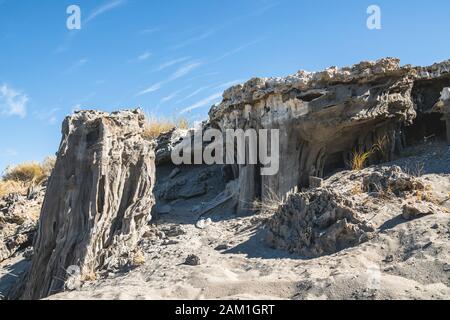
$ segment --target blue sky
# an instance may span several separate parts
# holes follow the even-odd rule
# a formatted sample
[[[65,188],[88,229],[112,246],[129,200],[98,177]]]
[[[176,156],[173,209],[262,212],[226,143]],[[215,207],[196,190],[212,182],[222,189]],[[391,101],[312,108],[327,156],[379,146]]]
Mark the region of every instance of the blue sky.
[[[448,39],[450,2],[446,0],[423,1],[415,0],[349,0],[343,1],[327,0],[242,0],[238,1],[212,0],[78,0],[0,0],[0,158],[0,172],[8,165],[25,161],[40,160],[56,151],[61,137],[60,130],[62,120],[75,109],[92,108],[110,111],[123,108],[140,106],[156,117],[185,117],[194,122],[206,118],[210,105],[219,101],[222,91],[232,84],[242,82],[254,76],[281,76],[293,73],[300,69],[315,71],[332,65],[341,66],[388,56],[396,56],[406,63],[425,65],[450,58],[450,43]],[[366,27],[367,7],[375,3],[381,8],[382,30],[370,30]],[[67,7],[74,4],[81,8],[82,30],[67,30]]]

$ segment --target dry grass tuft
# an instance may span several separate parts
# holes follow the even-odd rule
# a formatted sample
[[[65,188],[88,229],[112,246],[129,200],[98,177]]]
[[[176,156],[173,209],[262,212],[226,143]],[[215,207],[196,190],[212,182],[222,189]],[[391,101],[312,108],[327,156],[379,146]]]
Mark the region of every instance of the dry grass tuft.
[[[56,157],[47,157],[42,163],[30,162],[8,167],[0,181],[0,197],[6,195],[16,193],[25,195],[29,187],[40,184],[41,183],[50,176],[56,161]]]
[[[6,169],[6,172],[3,177],[3,181],[14,181],[19,182],[28,183],[32,182],[39,183],[45,178],[45,174],[41,164],[34,162],[28,162],[30,163],[25,163],[10,167]]]
[[[25,194],[27,191],[27,186],[23,183],[22,183],[15,181],[0,181],[0,197],[2,197],[9,194]]]
[[[379,152],[379,154],[381,154],[383,161],[386,161],[387,159],[387,153],[386,148],[389,141],[389,139],[387,135],[382,135],[384,136],[379,136],[373,145],[371,149],[372,152]]]
[[[351,169],[356,171],[364,169],[367,161],[374,153],[379,153],[384,161],[388,161],[388,155],[386,149],[390,138],[386,135],[382,135],[384,136],[379,136],[370,149],[371,150],[365,151],[365,152],[361,150],[357,151],[356,150],[352,152],[352,158],[350,164]]]
[[[365,168],[365,165],[367,161],[371,155],[372,154],[372,150],[365,152],[359,151],[355,151],[352,153],[352,157],[350,165],[352,170],[361,170]]]
[[[189,129],[189,122],[185,119],[179,119],[175,121],[172,120],[156,119],[153,118],[148,121],[145,127],[143,137],[150,140],[158,138],[160,135],[168,132],[175,128],[182,129]]]
[[[278,211],[280,207],[284,202],[283,198],[280,197],[270,189],[266,191],[266,195],[263,201],[258,200],[253,202],[252,207],[253,210],[258,212],[263,215],[272,215]],[[295,192],[298,190],[295,190],[291,192]]]

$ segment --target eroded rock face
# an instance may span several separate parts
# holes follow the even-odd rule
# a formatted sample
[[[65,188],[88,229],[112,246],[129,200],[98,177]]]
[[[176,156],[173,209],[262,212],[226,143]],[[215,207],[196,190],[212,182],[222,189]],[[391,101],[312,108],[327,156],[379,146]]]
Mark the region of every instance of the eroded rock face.
[[[389,223],[382,219],[376,219],[376,215],[383,215],[384,208],[380,211],[380,204],[393,208],[398,207],[398,203],[404,203],[403,210],[398,211],[399,217],[406,219],[413,219],[432,213],[445,211],[437,206],[424,196],[424,200],[417,200],[426,188],[423,181],[402,171],[400,167],[395,166],[385,167],[378,167],[374,166],[360,171],[346,171],[338,173],[325,181],[323,187],[307,190],[303,192],[290,192],[285,200],[279,204],[268,224],[267,242],[272,247],[289,251],[310,258],[332,254],[344,249],[358,245],[371,239],[376,236],[378,231],[389,227]]]
[[[155,172],[153,145],[142,138],[145,118],[139,110],[118,112],[109,114],[95,111],[84,111],[75,113],[64,121],[62,131],[63,136],[60,146],[54,171],[49,181],[38,228],[31,267],[20,288],[16,288],[14,294],[24,299],[39,299],[58,292],[64,288],[69,277],[68,269],[79,278],[90,277],[103,268],[124,264],[132,255],[138,241],[142,235],[149,219],[154,200],[152,192]]]
[[[310,73],[302,71],[284,78],[255,78],[242,85],[235,86],[225,91],[222,102],[210,110],[211,126],[223,129],[280,129],[280,169],[277,175],[260,177],[260,167],[252,165],[243,165],[239,166],[240,203],[250,203],[256,198],[264,200],[267,194],[274,193],[282,197],[292,188],[308,186],[311,177],[324,177],[340,169],[348,168],[354,151],[365,152],[372,150],[376,146],[377,152],[371,152],[367,164],[372,164],[390,160],[396,151],[401,151],[405,142],[405,127],[412,124],[418,113],[430,112],[433,105],[439,98],[439,92],[450,82],[449,61],[423,68],[408,66],[401,67],[398,59],[388,58],[373,62],[362,62],[353,66],[340,69],[333,67],[322,72]]]
[[[172,163],[171,157],[171,153],[178,144],[182,142],[184,138],[193,133],[189,130],[179,129],[173,129],[168,132],[162,134],[156,139],[155,156],[155,161],[156,165],[163,165]]]
[[[363,220],[356,211],[352,208],[353,204],[331,190],[325,189],[319,189],[312,192],[302,193],[290,193],[285,202],[279,208],[277,213],[270,221],[267,242],[273,247],[300,254],[306,257],[316,257],[334,253],[346,248],[357,245],[369,239],[375,230],[369,222]]]

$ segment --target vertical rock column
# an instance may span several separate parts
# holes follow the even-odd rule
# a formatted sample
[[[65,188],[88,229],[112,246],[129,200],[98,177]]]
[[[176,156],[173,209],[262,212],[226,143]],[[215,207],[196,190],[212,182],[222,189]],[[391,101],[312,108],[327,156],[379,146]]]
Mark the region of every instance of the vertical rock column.
[[[62,131],[63,136],[60,146],[54,171],[50,179],[41,214],[31,267],[23,281],[19,296],[24,299],[40,299],[63,290],[68,276],[68,270],[79,270],[81,279],[106,267],[120,265],[124,263],[135,248],[150,217],[151,209],[154,203],[153,190],[155,176],[154,153],[152,144],[142,138],[145,118],[140,110],[116,112],[111,114],[93,111],[78,112],[64,120]]]

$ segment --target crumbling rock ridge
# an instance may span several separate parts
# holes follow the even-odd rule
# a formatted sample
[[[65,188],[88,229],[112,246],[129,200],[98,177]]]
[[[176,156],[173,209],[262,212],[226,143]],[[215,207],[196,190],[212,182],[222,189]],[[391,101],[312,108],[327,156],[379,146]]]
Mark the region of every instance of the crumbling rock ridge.
[[[325,177],[341,169],[348,168],[353,152],[367,152],[377,147],[377,152],[372,152],[367,165],[389,160],[404,147],[408,140],[425,138],[437,135],[445,135],[445,122],[441,121],[442,114],[432,114],[444,108],[433,108],[437,102],[447,105],[449,97],[441,94],[450,86],[450,60],[428,67],[400,66],[399,59],[388,58],[373,62],[362,62],[353,66],[340,69],[333,67],[321,72],[311,73],[300,71],[293,75],[282,78],[254,78],[244,84],[232,87],[224,92],[222,102],[211,109],[210,114],[211,126],[221,129],[280,129],[280,169],[277,175],[261,177],[259,165],[240,165],[235,178],[239,178],[241,210],[247,210],[244,206],[258,199],[264,200],[268,194],[274,193],[282,197],[294,187],[304,187],[309,185],[310,177]],[[449,119],[450,112],[445,108],[444,119]],[[448,138],[450,143],[450,128]]]
[[[304,257],[313,258],[332,254],[347,248],[361,244],[375,237],[380,228],[373,221],[379,200],[385,203],[401,201],[405,203],[403,217],[408,220],[421,215],[430,214],[445,210],[431,203],[421,201],[417,203],[410,201],[419,198],[414,195],[426,189],[424,183],[417,178],[406,173],[396,166],[379,168],[375,166],[355,173],[351,171],[342,172],[328,182],[322,187],[310,189],[303,192],[289,192],[285,200],[279,204],[269,221],[266,239],[269,245],[275,248],[299,254]]]
[[[124,264],[131,256],[150,218],[150,214],[154,201],[152,191],[154,184],[155,169],[153,144],[141,138],[144,128],[145,117],[139,110],[115,112],[110,114],[96,111],[82,111],[66,118],[63,124],[62,133],[63,137],[58,151],[56,165],[48,184],[47,191],[43,205],[34,247],[34,254],[29,271],[12,294],[23,299],[38,299],[62,291],[68,283],[75,283],[79,280],[90,277],[103,268]]]

